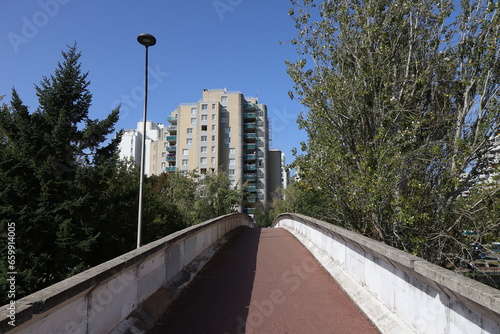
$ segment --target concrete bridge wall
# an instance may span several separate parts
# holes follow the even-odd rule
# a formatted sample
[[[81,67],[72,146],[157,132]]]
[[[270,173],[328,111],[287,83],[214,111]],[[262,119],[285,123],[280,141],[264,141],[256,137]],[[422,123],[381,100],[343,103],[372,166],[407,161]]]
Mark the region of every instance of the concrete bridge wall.
[[[245,214],[235,214],[220,217],[182,230],[88,270],[17,301],[14,328],[7,323],[11,320],[6,304],[0,311],[0,332],[31,334],[39,333],[54,334],[66,334],[139,333],[151,326],[208,260],[228,239],[234,230],[242,226],[253,226],[252,220]]]
[[[272,227],[285,227],[302,242],[340,284],[343,288],[383,333],[447,333],[451,334],[500,333],[500,291],[430,263],[420,258],[355,233],[315,219],[296,214],[283,214],[276,219]]]

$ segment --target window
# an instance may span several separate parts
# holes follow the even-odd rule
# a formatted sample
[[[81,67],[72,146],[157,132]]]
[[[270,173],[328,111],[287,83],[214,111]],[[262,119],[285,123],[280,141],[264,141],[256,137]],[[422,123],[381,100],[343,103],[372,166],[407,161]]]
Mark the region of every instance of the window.
[[[212,157],[211,159],[211,163],[214,164],[215,164],[215,157]]]
[[[201,127],[201,131],[207,131],[207,125],[202,125]]]
[[[230,148],[229,150],[229,154],[230,154],[234,155],[235,153],[235,148]]]
[[[196,124],[196,118],[191,118],[191,124]]]
[[[203,121],[207,121],[208,119],[208,115],[201,115],[201,120]]]
[[[201,141],[203,142],[207,142],[207,136],[201,136]]]
[[[230,144],[230,139],[232,138],[225,138],[225,142],[226,144]]]
[[[187,138],[186,140],[186,144],[189,145],[193,144],[192,143],[192,138]]]
[[[188,166],[188,159],[183,159],[182,162],[182,166]]]
[[[202,104],[202,110],[207,110],[208,109],[208,105],[206,104]]]
[[[207,164],[207,157],[201,157],[200,159],[200,163],[203,164]]]
[[[216,105],[214,102],[212,105],[212,110],[216,110]]]
[[[225,129],[226,134],[227,133],[231,133],[231,129],[232,128],[228,127],[226,128]]]
[[[216,131],[216,125],[212,125],[212,131]]]
[[[214,113],[212,116],[212,120],[215,121],[216,120],[216,116]]]
[[[189,151],[188,149],[183,149],[182,152],[183,155],[188,155]]]
[[[227,102],[227,96],[222,96],[221,98],[221,102]]]
[[[212,142],[215,142],[216,140],[216,136],[214,135],[212,135]]]
[[[196,107],[192,107],[191,109],[191,113],[194,114],[196,114],[197,110],[197,108]]]
[[[193,130],[192,128],[187,128],[187,134],[192,134]]]
[[[229,169],[229,175],[235,175],[235,170],[233,169]]]
[[[235,164],[235,159],[233,158],[234,159],[229,159],[229,165],[234,166]]]
[[[207,147],[206,146],[202,146],[201,149],[201,153],[207,153]]]
[[[221,123],[227,123],[228,122],[228,118],[224,116],[225,117],[221,117]]]
[[[216,151],[215,146],[212,146],[211,151],[213,153],[217,152]]]

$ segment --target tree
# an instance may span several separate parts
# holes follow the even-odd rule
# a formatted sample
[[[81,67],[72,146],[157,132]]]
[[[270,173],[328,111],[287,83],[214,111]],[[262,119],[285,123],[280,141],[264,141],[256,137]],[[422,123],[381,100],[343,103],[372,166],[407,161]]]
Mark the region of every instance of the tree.
[[[106,118],[100,121],[88,118],[92,95],[88,89],[87,74],[81,72],[80,55],[75,45],[62,53],[64,60],[50,77],[44,77],[39,86],[35,87],[39,102],[39,108],[31,114],[13,88],[11,106],[4,105],[0,112],[0,132],[2,136],[2,145],[0,149],[0,177],[4,185],[0,191],[0,216],[4,234],[8,223],[16,223],[16,260],[18,291],[19,297],[49,285],[85,268],[92,262],[92,250],[98,240],[101,227],[105,222],[101,214],[105,208],[105,204],[99,202],[108,177],[113,175],[118,160],[117,149],[119,136],[105,145],[106,137],[114,131],[114,125],[118,119],[118,109],[113,110]]]
[[[198,213],[198,221],[203,221],[226,214],[236,212],[243,198],[243,192],[236,187],[232,188],[231,183],[227,174],[223,172],[216,173],[209,173],[201,176],[199,180],[198,194],[195,206]]]
[[[313,0],[291,0],[295,7],[289,11],[298,28],[298,37],[292,41],[301,59],[296,62],[287,62],[288,72],[296,84],[290,96],[298,99],[308,110],[299,117],[298,124],[308,132],[308,142],[302,144],[305,154],[297,156],[295,165],[300,167],[302,179],[325,194],[330,203],[328,220],[441,264],[456,262],[449,254],[460,254],[464,247],[461,231],[471,228],[489,230],[499,225],[499,214],[486,222],[469,213],[472,207],[487,208],[488,195],[498,191],[494,186],[474,201],[463,194],[476,186],[475,180],[487,167],[487,152],[492,148],[490,138],[499,133],[499,57],[500,25],[497,2],[481,0],[463,1],[461,12],[453,17],[453,2],[445,0],[398,0],[324,1],[319,5]]]

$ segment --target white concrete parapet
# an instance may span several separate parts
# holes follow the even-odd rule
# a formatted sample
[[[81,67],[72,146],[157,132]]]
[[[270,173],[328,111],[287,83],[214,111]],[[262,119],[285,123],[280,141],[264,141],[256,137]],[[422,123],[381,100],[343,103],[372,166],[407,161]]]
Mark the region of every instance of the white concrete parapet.
[[[298,214],[284,214],[277,217],[272,227],[285,227],[300,240],[322,264],[338,282],[365,314],[369,317],[382,333],[438,333],[449,334],[500,333],[500,291],[488,286],[428,262],[422,259],[379,242],[331,224]]]
[[[16,301],[15,328],[9,325],[10,317],[6,305],[0,310],[0,332],[31,334],[39,333],[54,334],[63,334],[142,333],[156,321],[181,291],[211,257],[227,240],[234,230],[242,226],[253,227],[252,219],[244,214],[233,214],[220,217],[182,230],[111,260],[33,294]]]

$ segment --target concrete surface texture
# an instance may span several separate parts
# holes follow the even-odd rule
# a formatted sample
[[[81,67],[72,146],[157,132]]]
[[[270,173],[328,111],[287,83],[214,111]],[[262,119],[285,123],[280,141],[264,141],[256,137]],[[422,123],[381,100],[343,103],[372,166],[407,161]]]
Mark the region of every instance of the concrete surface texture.
[[[361,313],[357,307],[303,245],[286,230],[280,228],[244,229],[223,247],[210,261],[192,282],[185,292],[179,297],[149,333],[153,334],[164,333],[316,333],[379,333],[372,323]]]

